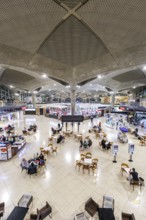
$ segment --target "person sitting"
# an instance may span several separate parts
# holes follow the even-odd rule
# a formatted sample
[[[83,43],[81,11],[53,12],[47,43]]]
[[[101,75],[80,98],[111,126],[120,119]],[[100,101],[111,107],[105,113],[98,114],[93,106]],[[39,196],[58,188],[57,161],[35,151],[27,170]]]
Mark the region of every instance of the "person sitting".
[[[87,140],[84,140],[83,145],[84,148],[87,148],[88,147],[88,143]]]
[[[31,174],[29,175],[37,173],[37,167],[34,163],[33,161],[32,161],[28,168],[28,174]]]
[[[90,138],[88,139],[88,143],[89,149],[92,145],[92,142]]]
[[[41,154],[39,156],[39,160],[44,160],[44,156],[41,151]]]
[[[63,134],[60,134],[57,139],[57,143],[60,143],[64,141],[65,140],[65,136],[64,138]]]
[[[132,171],[130,173],[131,177],[131,181],[139,181],[138,172],[136,172],[135,168],[132,168]]]
[[[102,148],[105,149],[106,149],[106,140],[104,139],[102,139],[101,144]]]
[[[56,131],[52,126],[51,131],[52,129],[52,134],[55,135],[56,133]]]
[[[80,142],[80,149],[84,148],[83,147],[83,141],[81,137]]]
[[[30,164],[29,163],[25,158],[23,158],[20,165],[21,165],[22,169],[24,169],[28,170]]]

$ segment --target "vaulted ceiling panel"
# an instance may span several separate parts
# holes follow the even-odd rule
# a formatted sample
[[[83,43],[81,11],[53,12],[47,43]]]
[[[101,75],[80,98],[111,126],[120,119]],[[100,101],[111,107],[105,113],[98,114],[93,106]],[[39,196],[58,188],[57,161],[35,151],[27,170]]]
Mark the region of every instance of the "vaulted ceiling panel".
[[[109,52],[107,50],[106,48],[99,38],[92,32],[81,22],[76,18],[74,16],[70,16],[70,17],[58,26],[54,31],[46,40],[39,50],[38,53],[42,55],[73,67],[85,62],[101,56]]]
[[[133,70],[125,73],[123,73],[112,78],[112,79],[117,81],[120,82],[135,81],[133,80],[145,79],[146,77],[143,72],[142,70],[138,69],[137,70]]]

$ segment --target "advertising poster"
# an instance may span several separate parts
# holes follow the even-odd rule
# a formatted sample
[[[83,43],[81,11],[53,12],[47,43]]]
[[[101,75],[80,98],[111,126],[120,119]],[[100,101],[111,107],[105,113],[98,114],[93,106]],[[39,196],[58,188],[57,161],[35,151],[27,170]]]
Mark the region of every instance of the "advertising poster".
[[[0,147],[0,160],[7,160],[7,148],[5,147]]]
[[[134,148],[135,148],[134,144],[129,144],[128,148],[128,152],[129,154],[133,154],[134,152]]]
[[[113,153],[113,155],[117,155],[118,151],[118,145],[113,145],[112,151]]]

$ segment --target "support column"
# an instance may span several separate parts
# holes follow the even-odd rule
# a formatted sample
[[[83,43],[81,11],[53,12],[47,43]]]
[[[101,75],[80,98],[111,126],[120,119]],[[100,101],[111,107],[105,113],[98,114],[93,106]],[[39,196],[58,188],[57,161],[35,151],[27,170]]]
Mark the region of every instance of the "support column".
[[[71,114],[74,115],[75,113],[75,108],[76,100],[76,96],[75,91],[71,91]]]
[[[111,107],[114,107],[115,101],[115,94],[112,94],[111,97]]]
[[[35,95],[33,93],[32,95],[32,102],[34,109],[36,106]]]

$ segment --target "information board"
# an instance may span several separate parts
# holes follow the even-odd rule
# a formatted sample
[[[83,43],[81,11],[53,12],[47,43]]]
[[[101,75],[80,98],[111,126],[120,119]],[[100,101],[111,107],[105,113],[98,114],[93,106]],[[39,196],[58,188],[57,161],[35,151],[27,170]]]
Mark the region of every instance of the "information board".
[[[113,145],[112,151],[113,153],[113,155],[117,155],[118,151],[118,145]]]
[[[62,115],[61,120],[63,122],[83,122],[84,118],[83,115]]]
[[[128,148],[128,152],[129,154],[133,154],[134,152],[134,148],[135,148],[134,144],[129,144]]]

